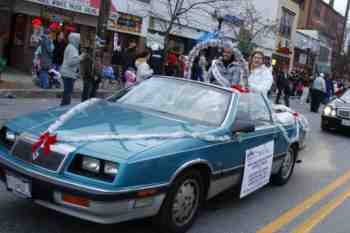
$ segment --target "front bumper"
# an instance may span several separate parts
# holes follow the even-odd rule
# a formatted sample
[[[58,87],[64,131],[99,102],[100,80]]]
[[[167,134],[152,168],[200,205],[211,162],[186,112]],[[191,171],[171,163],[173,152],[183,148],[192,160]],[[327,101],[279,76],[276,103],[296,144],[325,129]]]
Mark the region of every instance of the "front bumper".
[[[98,223],[107,224],[116,223],[130,220],[154,216],[158,213],[165,197],[165,187],[161,186],[157,187],[146,187],[139,189],[120,190],[118,191],[98,189],[90,187],[69,183],[68,182],[40,174],[26,168],[20,167],[15,163],[0,156],[0,183],[6,184],[6,171],[19,177],[27,179],[31,181],[32,196],[32,200],[36,203],[59,212],[90,221]],[[80,206],[65,202],[63,196],[64,194],[73,195],[79,197],[85,198],[89,200],[89,206]],[[153,193],[151,196],[139,197],[137,193],[152,189]]]
[[[321,123],[321,127],[324,129],[327,129],[332,130],[332,129],[336,130],[340,130],[349,131],[350,129],[350,127],[342,125],[342,119],[333,117],[329,117],[322,115]]]

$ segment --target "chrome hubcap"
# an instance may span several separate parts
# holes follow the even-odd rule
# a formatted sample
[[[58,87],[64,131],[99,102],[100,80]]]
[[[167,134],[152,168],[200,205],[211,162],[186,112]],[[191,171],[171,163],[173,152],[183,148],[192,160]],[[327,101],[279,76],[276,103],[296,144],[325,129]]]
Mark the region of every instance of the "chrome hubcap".
[[[289,176],[292,170],[294,160],[293,162],[293,156],[291,151],[289,149],[287,153],[287,154],[283,162],[282,167],[282,177],[285,179],[287,179]]]
[[[199,201],[199,185],[197,181],[193,179],[189,179],[182,183],[182,184],[179,188],[175,196],[174,202],[172,208],[172,215],[173,221],[176,225],[181,227],[182,226],[188,223],[192,218],[196,211],[198,207]]]

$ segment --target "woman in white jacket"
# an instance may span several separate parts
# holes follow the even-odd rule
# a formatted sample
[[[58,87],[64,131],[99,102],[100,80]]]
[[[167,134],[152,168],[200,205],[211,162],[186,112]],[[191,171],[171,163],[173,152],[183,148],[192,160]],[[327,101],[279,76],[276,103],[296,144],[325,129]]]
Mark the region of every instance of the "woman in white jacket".
[[[249,66],[250,74],[248,78],[248,85],[249,89],[253,92],[257,92],[262,93],[266,95],[271,88],[273,83],[273,78],[271,70],[264,65],[264,53],[260,51],[255,51],[251,56],[249,63]]]
[[[151,69],[148,63],[148,62],[150,58],[150,52],[148,51],[144,51],[138,55],[136,61],[135,60],[135,65],[137,69],[136,75],[136,79],[137,83],[144,81],[152,75],[154,74],[153,69]]]

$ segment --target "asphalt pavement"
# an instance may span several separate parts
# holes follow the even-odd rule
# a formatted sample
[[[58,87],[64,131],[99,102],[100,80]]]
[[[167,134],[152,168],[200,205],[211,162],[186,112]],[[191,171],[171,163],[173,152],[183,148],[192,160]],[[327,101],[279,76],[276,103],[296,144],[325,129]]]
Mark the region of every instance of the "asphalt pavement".
[[[296,165],[294,175],[288,184],[282,187],[277,187],[270,185],[241,200],[237,199],[237,194],[233,191],[229,191],[208,202],[201,212],[198,219],[189,233],[271,233],[275,232],[282,233],[304,233],[308,232],[319,233],[350,233],[350,223],[349,198],[350,194],[350,137],[333,133],[328,133],[320,131],[320,114],[310,113],[307,105],[302,105],[293,100],[293,108],[305,114],[311,124],[312,131],[308,146],[302,153],[303,162]],[[81,220],[49,210],[7,193],[4,188],[0,186],[0,233],[129,233],[153,233],[151,222],[147,219],[112,225],[100,225]],[[53,99],[49,100],[29,99],[0,99],[0,122],[17,115],[39,110],[44,110],[59,104],[59,100]]]

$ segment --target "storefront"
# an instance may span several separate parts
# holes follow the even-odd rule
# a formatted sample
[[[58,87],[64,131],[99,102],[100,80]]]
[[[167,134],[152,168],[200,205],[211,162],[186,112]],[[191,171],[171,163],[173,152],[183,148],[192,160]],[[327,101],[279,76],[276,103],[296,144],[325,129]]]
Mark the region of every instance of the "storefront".
[[[66,40],[70,31],[81,33],[81,44],[85,47],[92,47],[95,40],[98,10],[98,1],[92,0],[19,0],[16,3],[12,17],[12,24],[10,30],[9,51],[7,56],[9,60],[9,65],[26,72],[31,72],[32,66],[33,56],[38,44],[38,39],[43,30],[52,27],[50,36],[54,39],[61,33],[65,34]],[[104,64],[109,64],[111,60],[113,50],[119,45],[123,48],[127,47],[128,42],[133,40],[138,43],[140,48],[144,48],[144,40],[141,36],[141,31],[143,24],[143,19],[137,16],[124,13],[117,12],[115,5],[112,4],[112,16],[108,24],[109,33],[107,40],[104,56]],[[33,24],[33,20],[40,20],[42,24],[40,34]],[[0,19],[6,16],[1,14]],[[9,20],[4,21],[9,23]]]
[[[313,74],[316,67],[317,58],[320,52],[320,41],[318,38],[318,33],[317,31],[309,30],[299,30],[297,31],[296,40],[296,46],[294,56],[294,68],[298,70],[303,71],[310,76]]]
[[[169,44],[168,44],[170,51],[174,52],[178,54],[188,54],[190,50],[194,47],[195,44],[197,39],[202,35],[203,31],[194,28],[183,26],[182,26],[175,24],[173,28],[169,37]],[[164,20],[152,17],[150,18],[149,29],[149,33],[158,33],[162,34],[162,33],[167,25],[167,22]]]

